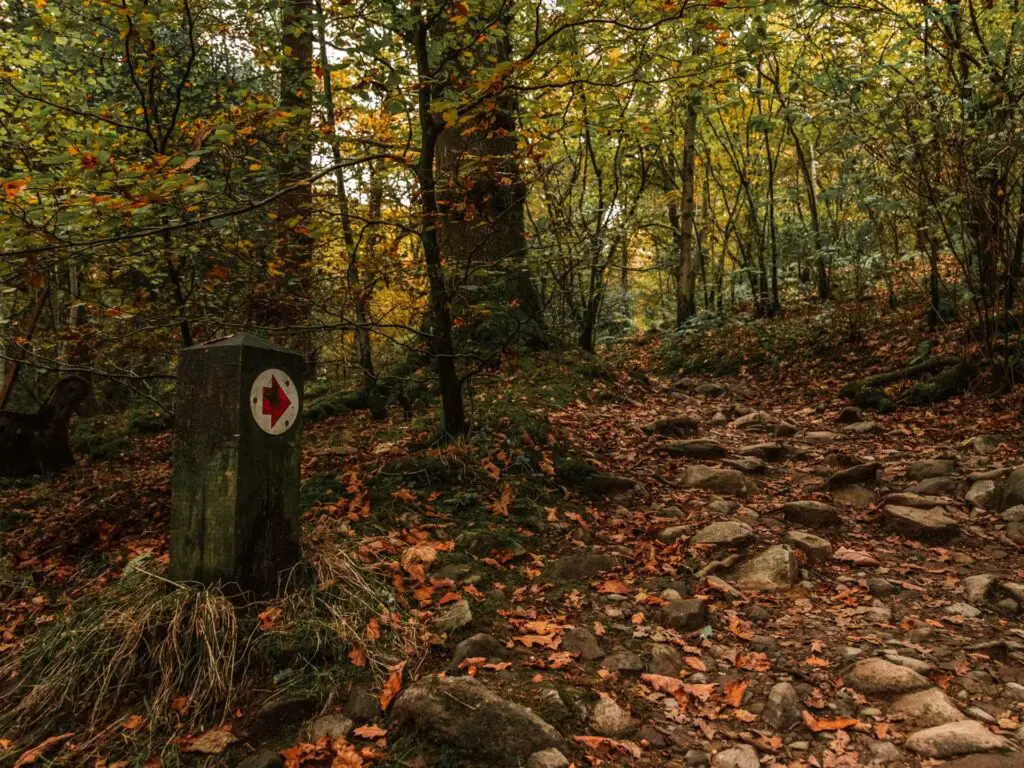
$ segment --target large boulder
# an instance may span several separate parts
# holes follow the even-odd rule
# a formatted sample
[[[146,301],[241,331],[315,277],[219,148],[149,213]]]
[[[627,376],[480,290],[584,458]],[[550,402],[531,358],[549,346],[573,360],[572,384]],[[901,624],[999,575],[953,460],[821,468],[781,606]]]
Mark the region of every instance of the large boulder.
[[[757,491],[757,486],[740,471],[732,469],[719,469],[701,465],[687,467],[679,477],[684,487],[708,490],[721,495],[745,496]]]
[[[739,588],[760,591],[770,591],[788,589],[799,581],[799,566],[792,550],[783,544],[770,547],[737,568],[730,580]]]
[[[566,751],[565,741],[556,729],[531,710],[494,693],[475,677],[456,677],[430,676],[407,688],[395,702],[392,713],[399,732],[415,731],[424,738],[473,758],[495,765],[521,765],[535,752],[553,748]]]

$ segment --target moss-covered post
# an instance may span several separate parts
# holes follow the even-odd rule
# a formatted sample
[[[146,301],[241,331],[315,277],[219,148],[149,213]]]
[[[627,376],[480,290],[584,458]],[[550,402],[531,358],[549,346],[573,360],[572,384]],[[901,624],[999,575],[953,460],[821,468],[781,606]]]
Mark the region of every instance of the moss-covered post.
[[[299,561],[299,489],[301,414],[304,362],[302,355],[271,344],[250,334],[240,333],[225,339],[183,349],[179,358],[173,451],[170,575],[177,581],[231,585],[263,594],[277,590],[282,575]]]

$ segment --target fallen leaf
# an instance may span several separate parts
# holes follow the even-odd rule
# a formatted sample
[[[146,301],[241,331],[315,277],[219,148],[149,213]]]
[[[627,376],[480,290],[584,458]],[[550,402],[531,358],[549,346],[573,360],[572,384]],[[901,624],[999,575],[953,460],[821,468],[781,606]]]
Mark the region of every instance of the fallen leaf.
[[[819,719],[806,710],[802,711],[802,717],[806,725],[814,732],[843,730],[844,729],[860,725],[860,720],[850,717],[841,717],[830,719]]]
[[[872,556],[864,552],[851,549],[844,547],[840,547],[833,553],[833,558],[840,561],[847,562],[857,565],[874,566],[880,566],[881,562]]]
[[[744,696],[749,684],[746,680],[732,680],[725,686],[725,702],[730,706],[736,708],[741,705]]]
[[[38,759],[55,747],[72,738],[74,732],[66,732],[66,733],[48,738],[35,747],[23,753],[15,763],[14,768],[21,768],[21,766],[30,765],[34,764]]]
[[[402,683],[402,674],[407,662],[403,661],[389,667],[390,674],[384,686],[380,696],[380,707],[385,712],[401,689]]]
[[[383,737],[387,735],[387,731],[375,724],[367,724],[354,729],[353,732],[356,736],[367,739],[375,739]]]
[[[237,737],[232,734],[228,727],[211,729],[197,736],[184,738],[180,743],[180,751],[184,753],[193,753],[213,755],[221,753],[231,744],[237,741]]]
[[[598,584],[595,590],[599,593],[606,594],[615,594],[624,595],[629,594],[630,588],[623,582],[619,580],[609,579]]]
[[[706,672],[707,668],[704,662],[700,658],[693,656],[688,656],[684,658],[684,663],[689,667],[700,672]]]

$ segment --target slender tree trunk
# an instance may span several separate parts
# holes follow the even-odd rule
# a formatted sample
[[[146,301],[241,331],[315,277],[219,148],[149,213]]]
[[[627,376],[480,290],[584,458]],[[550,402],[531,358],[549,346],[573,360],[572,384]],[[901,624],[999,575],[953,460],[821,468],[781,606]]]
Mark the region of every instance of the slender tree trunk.
[[[326,39],[326,23],[321,0],[315,0],[318,26],[320,67],[323,73],[323,99],[328,125],[330,129],[332,159],[335,166],[335,177],[336,193],[342,226],[343,239],[348,255],[347,276],[348,288],[353,297],[356,320],[355,337],[358,363],[361,373],[363,391],[368,393],[376,384],[369,330],[368,292],[364,290],[360,280],[358,245],[354,237],[344,176],[341,166],[342,158],[340,147],[336,139],[336,113]]]
[[[680,326],[695,313],[694,231],[695,227],[695,148],[697,125],[697,113],[695,101],[692,96],[687,101],[681,173],[682,193],[679,220],[680,247],[676,286],[677,290],[676,303],[676,325]]]

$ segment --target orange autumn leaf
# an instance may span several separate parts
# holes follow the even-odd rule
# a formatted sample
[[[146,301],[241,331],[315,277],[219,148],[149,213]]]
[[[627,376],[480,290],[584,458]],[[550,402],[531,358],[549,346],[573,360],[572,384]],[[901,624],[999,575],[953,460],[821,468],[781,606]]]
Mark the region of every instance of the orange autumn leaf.
[[[276,622],[281,616],[283,612],[283,608],[279,606],[272,606],[258,614],[259,624],[261,630],[269,630],[273,628]]]
[[[813,667],[826,668],[830,666],[830,662],[822,658],[813,655],[806,658],[805,663],[809,666]]]
[[[745,621],[735,614],[731,613],[728,618],[727,627],[732,634],[742,639],[749,640],[754,637],[754,632],[750,622]]]
[[[725,693],[725,702],[730,706],[736,708],[741,705],[744,696],[749,684],[746,680],[733,680],[726,684]]]
[[[814,732],[842,730],[860,725],[860,720],[850,717],[841,717],[830,719],[819,719],[806,710],[801,714],[805,724]]]
[[[46,739],[34,748],[28,750],[22,754],[14,765],[14,768],[21,768],[21,766],[32,765],[36,763],[39,759],[47,754],[50,750],[68,740],[74,735],[73,732],[67,732],[60,735],[51,737]]]
[[[137,729],[142,725],[144,721],[143,717],[137,714],[134,714],[127,717],[121,724],[121,728],[126,731],[129,731]]]
[[[380,705],[382,710],[386,711],[401,689],[402,683],[402,674],[407,662],[403,661],[394,665],[389,668],[389,676],[380,695]]]
[[[348,658],[353,665],[359,667],[366,667],[367,659],[364,649],[357,647],[351,650],[348,654]]]
[[[628,586],[622,581],[613,579],[609,579],[598,584],[595,590],[599,593],[606,594],[615,594],[624,595],[629,594],[630,590]]]
[[[387,731],[375,724],[367,724],[354,729],[353,734],[362,738],[369,739],[375,739],[383,737],[387,735]]]
[[[538,635],[525,635],[513,638],[528,648],[532,648],[535,646],[543,647],[552,650],[557,650],[561,643],[561,638],[554,634]]]
[[[693,656],[688,656],[684,658],[684,663],[689,667],[700,672],[706,672],[707,668],[704,662],[700,658]]]

